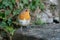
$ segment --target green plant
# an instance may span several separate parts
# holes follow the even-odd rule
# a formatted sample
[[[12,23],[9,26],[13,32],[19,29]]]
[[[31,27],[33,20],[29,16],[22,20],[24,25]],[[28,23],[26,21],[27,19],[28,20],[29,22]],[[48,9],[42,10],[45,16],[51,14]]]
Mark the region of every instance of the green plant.
[[[42,20],[38,18],[39,19],[35,19],[37,20],[33,23],[36,25],[42,25],[43,24]]]

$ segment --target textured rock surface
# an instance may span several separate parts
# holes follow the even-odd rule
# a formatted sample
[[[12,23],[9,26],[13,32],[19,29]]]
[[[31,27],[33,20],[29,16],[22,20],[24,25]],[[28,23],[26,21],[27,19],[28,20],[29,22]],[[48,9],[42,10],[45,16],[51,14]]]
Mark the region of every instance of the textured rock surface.
[[[19,29],[16,31],[13,37],[13,40],[60,40],[60,24],[51,24],[47,25],[48,24],[40,26],[35,26],[33,27],[32,25],[30,29],[24,30],[22,31]]]

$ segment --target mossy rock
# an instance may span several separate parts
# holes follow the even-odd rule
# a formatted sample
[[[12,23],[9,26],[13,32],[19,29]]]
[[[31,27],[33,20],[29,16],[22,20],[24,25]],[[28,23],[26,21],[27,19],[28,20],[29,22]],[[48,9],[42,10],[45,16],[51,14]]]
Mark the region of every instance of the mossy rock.
[[[58,40],[59,39],[60,40],[60,24],[46,24],[42,25],[38,25],[32,26],[31,27],[30,29],[23,29],[22,32],[20,28],[16,31],[15,32],[13,36],[13,40]]]

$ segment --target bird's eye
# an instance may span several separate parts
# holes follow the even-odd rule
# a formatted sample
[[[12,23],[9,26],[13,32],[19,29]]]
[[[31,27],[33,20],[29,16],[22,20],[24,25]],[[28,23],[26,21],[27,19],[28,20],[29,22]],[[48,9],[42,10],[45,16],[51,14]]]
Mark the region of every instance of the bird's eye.
[[[27,8],[26,11],[27,13]]]

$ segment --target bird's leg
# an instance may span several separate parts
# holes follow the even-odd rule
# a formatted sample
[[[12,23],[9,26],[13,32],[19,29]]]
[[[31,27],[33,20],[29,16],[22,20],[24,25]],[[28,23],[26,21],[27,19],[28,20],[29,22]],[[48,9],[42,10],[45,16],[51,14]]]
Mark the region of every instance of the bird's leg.
[[[31,26],[27,25],[29,26],[26,26],[27,31],[29,31],[31,28]]]
[[[26,26],[23,26],[23,30],[26,31],[27,31]]]
[[[21,31],[26,31],[26,26],[21,26]]]
[[[23,31],[23,27],[21,26],[20,30],[21,28],[21,31]]]
[[[21,26],[21,31],[30,31],[28,30],[32,27],[30,26]]]

